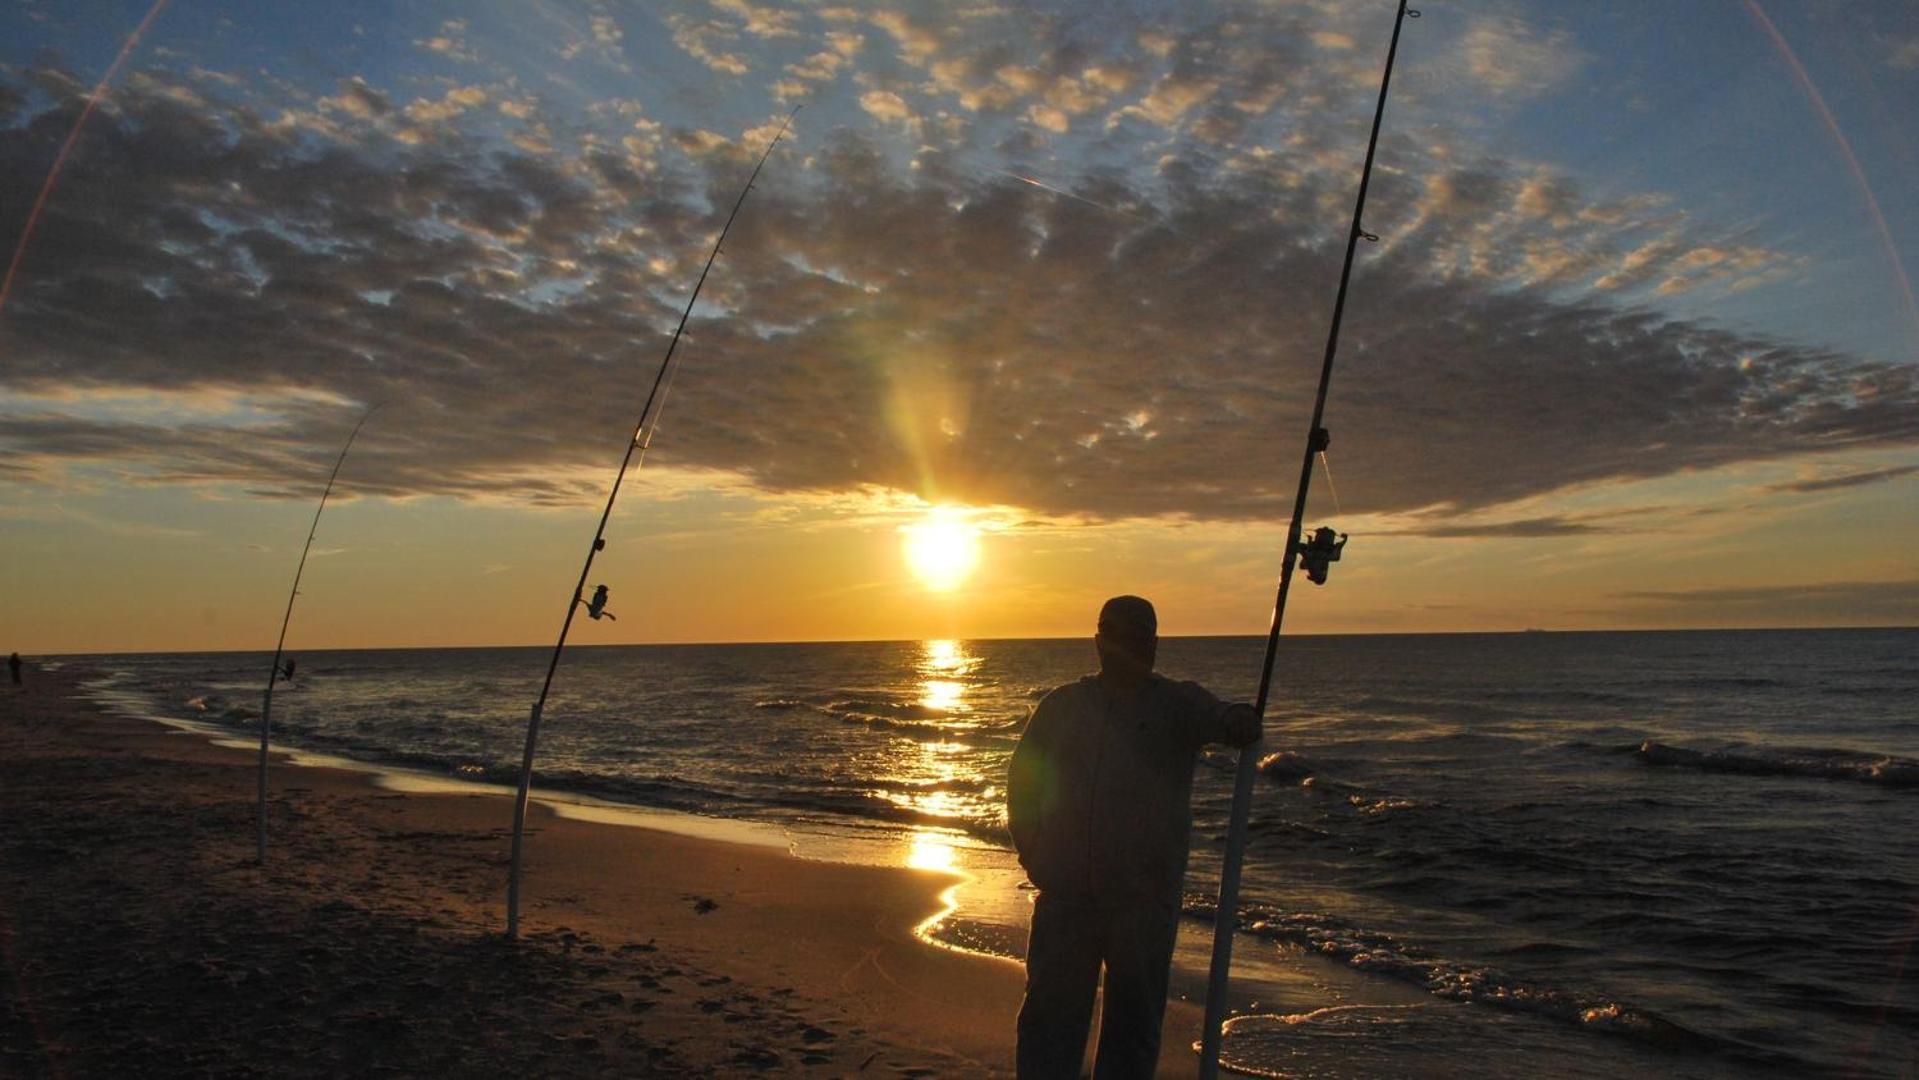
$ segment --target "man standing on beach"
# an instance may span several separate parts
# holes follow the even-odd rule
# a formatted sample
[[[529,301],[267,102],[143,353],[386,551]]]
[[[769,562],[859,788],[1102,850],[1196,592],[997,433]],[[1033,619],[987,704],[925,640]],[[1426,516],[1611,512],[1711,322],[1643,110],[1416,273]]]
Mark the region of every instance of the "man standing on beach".
[[[17,686],[22,684],[22,660],[17,652],[12,652],[9,657],[8,664],[12,684]]]
[[[1109,599],[1100,613],[1095,641],[1101,671],[1051,691],[1036,707],[1012,759],[1008,788],[1008,821],[1021,864],[1038,890],[1028,948],[1026,993],[1018,1019],[1017,1075],[1038,1080],[1078,1077],[1101,967],[1105,967],[1105,1000],[1094,1076],[1100,1080],[1154,1075],[1191,828],[1190,795],[1197,752],[1206,743],[1246,746],[1261,737],[1260,719],[1250,705],[1224,703],[1196,683],[1172,681],[1155,674],[1157,617],[1151,603],[1133,595]]]

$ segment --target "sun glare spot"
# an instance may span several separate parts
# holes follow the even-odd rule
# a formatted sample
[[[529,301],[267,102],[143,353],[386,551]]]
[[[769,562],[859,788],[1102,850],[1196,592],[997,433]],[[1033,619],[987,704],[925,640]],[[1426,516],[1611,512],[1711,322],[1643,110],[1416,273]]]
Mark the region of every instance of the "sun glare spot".
[[[930,639],[920,643],[921,653],[918,663],[918,674],[924,678],[958,678],[967,674],[980,665],[981,657],[969,651],[964,642],[950,639]]]
[[[922,683],[921,705],[927,708],[950,712],[959,708],[962,704],[965,691],[964,683],[948,680],[928,680]]]
[[[957,858],[954,846],[938,833],[918,832],[912,838],[905,862],[908,867],[927,870],[952,871],[956,869]]]
[[[979,528],[969,521],[964,511],[953,507],[934,507],[920,522],[902,527],[904,555],[908,566],[926,587],[939,592],[951,591],[964,582],[976,568],[980,557]]]
[[[949,639],[932,639],[922,643],[923,654],[922,667],[926,670],[937,672],[955,672],[967,663],[968,659],[960,642]]]

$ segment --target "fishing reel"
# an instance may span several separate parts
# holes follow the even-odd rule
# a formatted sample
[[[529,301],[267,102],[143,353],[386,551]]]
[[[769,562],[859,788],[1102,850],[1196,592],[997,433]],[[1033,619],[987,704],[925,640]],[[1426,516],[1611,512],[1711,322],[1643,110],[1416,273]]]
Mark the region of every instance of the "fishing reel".
[[[596,621],[603,618],[617,620],[617,616],[605,610],[608,601],[609,589],[605,584],[599,584],[591,600],[576,600],[576,603],[584,603],[589,616]]]
[[[1348,538],[1346,534],[1338,533],[1331,527],[1322,526],[1315,530],[1309,539],[1298,542],[1295,547],[1299,567],[1315,585],[1322,585],[1326,582],[1330,563],[1340,560],[1343,548]]]

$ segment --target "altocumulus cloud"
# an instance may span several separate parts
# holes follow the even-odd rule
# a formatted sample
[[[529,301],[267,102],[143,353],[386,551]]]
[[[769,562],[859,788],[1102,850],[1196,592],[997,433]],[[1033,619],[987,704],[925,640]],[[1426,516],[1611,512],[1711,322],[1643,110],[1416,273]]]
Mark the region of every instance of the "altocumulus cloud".
[[[772,493],[884,488],[1069,517],[1275,517],[1290,499],[1292,439],[1307,409],[1339,253],[1327,210],[1349,198],[1352,115],[1327,90],[1366,66],[1339,28],[1280,21],[1236,34],[1045,23],[984,49],[897,13],[871,19],[867,49],[844,48],[859,12],[779,19],[771,9],[725,4],[693,26],[709,64],[726,41],[729,74],[782,68],[829,50],[918,71],[848,98],[879,103],[886,126],[822,131],[779,152],[707,293],[657,450],[661,465],[714,471]],[[747,139],[623,118],[625,139],[545,117],[533,139],[476,84],[415,103],[356,79],[304,102],[160,72],[127,83],[95,117],[44,222],[0,331],[0,437],[11,482],[55,484],[83,463],[173,481],[282,492],[305,484],[362,401],[395,403],[355,464],[356,491],[570,502],[598,488],[698,263],[756,149]],[[1363,265],[1333,407],[1342,494],[1350,511],[1477,511],[1563,488],[1833,449],[1902,446],[1919,439],[1919,390],[1909,369],[1665,317],[1652,305],[1658,292],[1734,287],[1791,270],[1789,258],[1703,234],[1653,196],[1600,200],[1533,163],[1447,154],[1390,139],[1369,226],[1388,237]],[[81,81],[54,67],[0,80],[0,205],[27,206],[80,107]],[[195,395],[214,389],[273,404],[266,419],[158,418],[90,407],[89,395]],[[982,156],[1015,166],[1049,138],[1138,164],[1078,170],[1066,199],[977,167]],[[1596,526],[1540,519],[1510,526],[1519,535],[1575,535]],[[762,40],[788,51],[766,61],[744,50]]]

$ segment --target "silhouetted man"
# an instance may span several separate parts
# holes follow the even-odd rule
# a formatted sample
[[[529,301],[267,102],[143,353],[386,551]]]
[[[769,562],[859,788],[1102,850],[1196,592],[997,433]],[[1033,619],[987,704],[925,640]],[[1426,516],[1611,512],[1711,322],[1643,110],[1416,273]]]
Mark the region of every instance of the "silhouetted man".
[[[22,660],[17,652],[12,652],[9,657],[8,666],[12,684],[17,685],[22,685]]]
[[[1149,601],[1121,595],[1103,605],[1095,639],[1101,671],[1054,690],[1038,703],[1013,757],[1008,784],[1008,819],[1020,862],[1038,890],[1029,940],[1026,993],[1018,1019],[1017,1074],[1038,1080],[1079,1076],[1100,969],[1105,968],[1105,1001],[1094,1075],[1099,1080],[1152,1076],[1156,1066],[1190,834],[1190,796],[1197,751],[1208,742],[1242,746],[1260,738],[1260,721],[1250,705],[1224,703],[1196,683],[1172,681],[1154,674],[1158,621]]]

